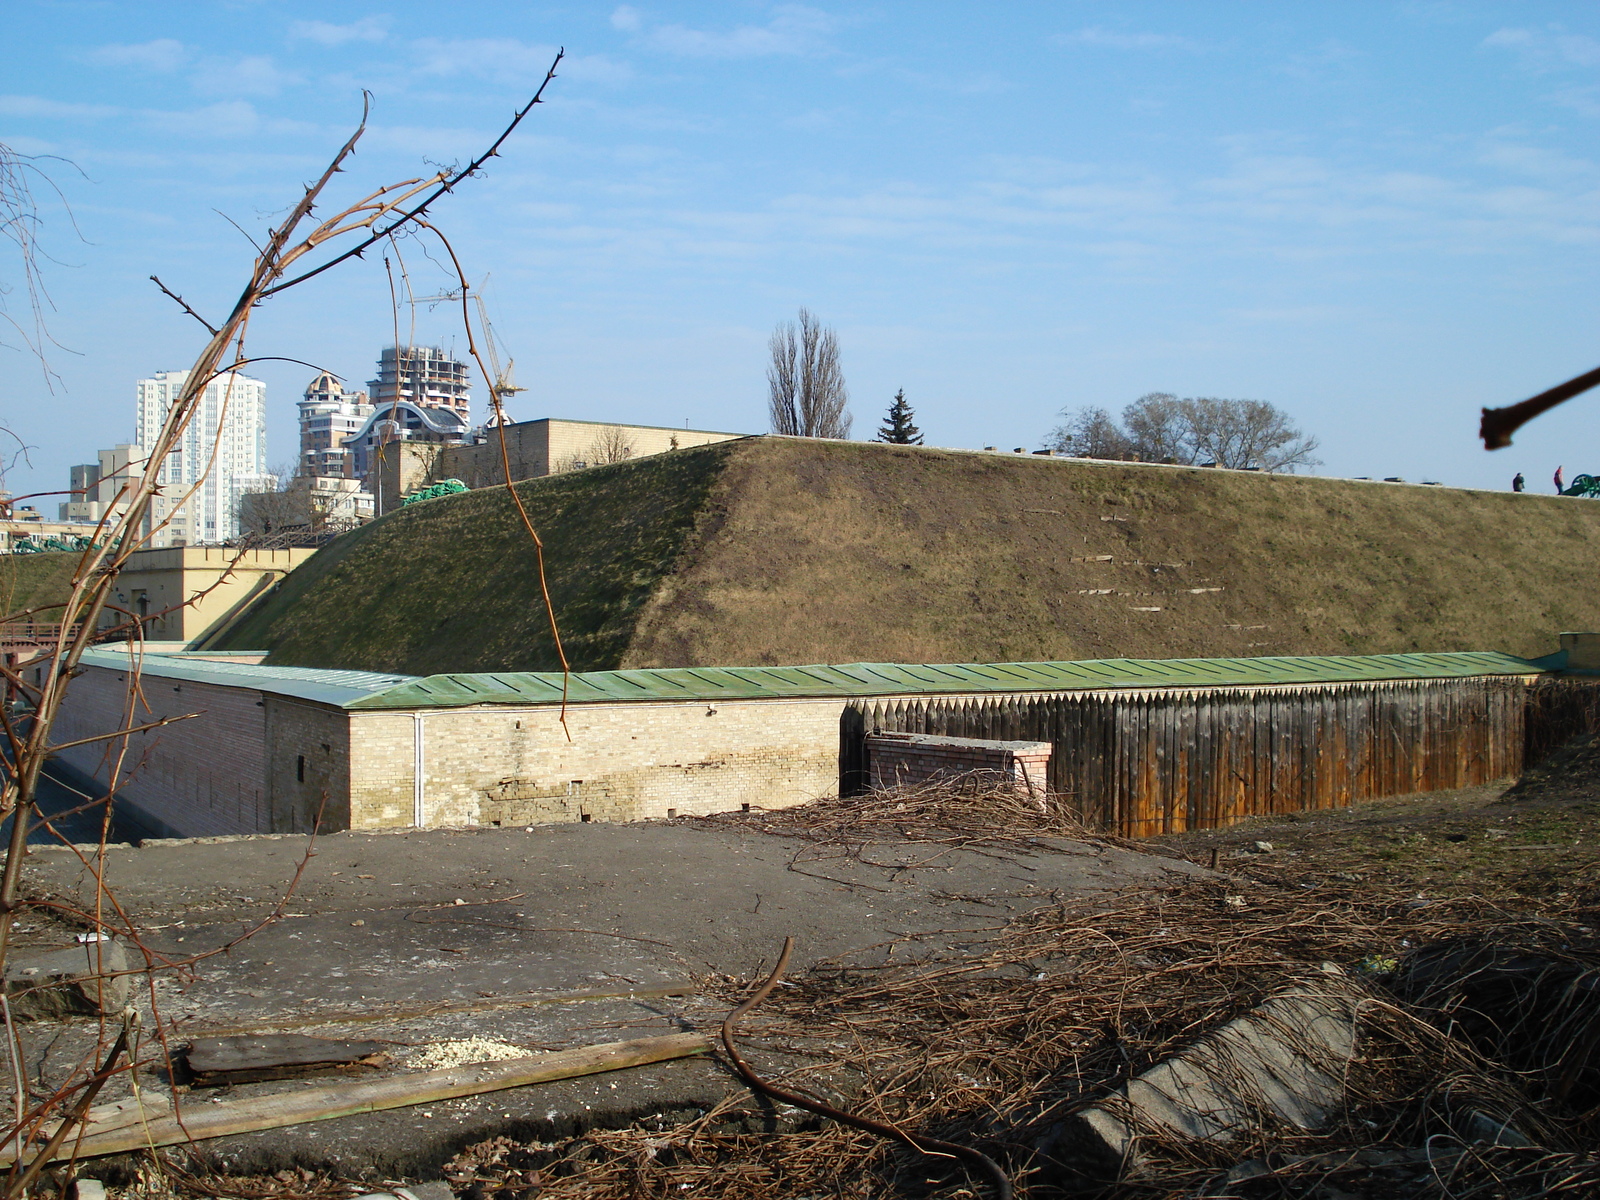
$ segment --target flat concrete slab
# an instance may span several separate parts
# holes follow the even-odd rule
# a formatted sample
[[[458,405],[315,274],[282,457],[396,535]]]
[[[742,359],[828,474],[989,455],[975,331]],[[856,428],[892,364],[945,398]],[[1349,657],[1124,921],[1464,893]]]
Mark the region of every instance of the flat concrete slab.
[[[169,1044],[189,1036],[281,1031],[391,1042],[398,1071],[409,1051],[441,1040],[483,1037],[537,1050],[716,1026],[726,1005],[697,994],[697,980],[717,976],[755,977],[769,968],[786,935],[797,939],[795,974],[825,959],[863,964],[958,955],[965,935],[1032,908],[1088,893],[1205,872],[1182,861],[1101,845],[1039,838],[1025,851],[931,849],[926,843],[890,843],[852,855],[804,841],[693,821],[328,836],[319,840],[281,921],[183,971],[157,971],[156,998]],[[320,1164],[372,1179],[427,1176],[460,1147],[499,1133],[550,1139],[590,1126],[658,1116],[664,1123],[747,1091],[713,1060],[691,1060],[435,1105],[222,1139],[205,1147],[215,1162],[237,1172]],[[272,913],[307,854],[304,837],[158,843],[106,851],[103,873],[153,958],[174,960],[220,950]],[[94,877],[70,851],[33,854],[25,877],[31,894],[93,911]],[[47,1079],[75,1064],[95,1030],[80,1022],[70,1036],[38,1037],[28,1050]],[[752,1100],[747,1120],[770,1127],[788,1117]],[[238,1096],[304,1085],[280,1080],[231,1089]],[[24,914],[22,927],[44,935],[39,916]],[[147,1072],[144,1088],[164,1088],[163,1079]]]
[[[1357,1047],[1357,1013],[1369,993],[1352,979],[1333,977],[1272,996],[1251,1011],[1135,1078],[1108,1099],[1073,1116],[1070,1138],[1106,1167],[1122,1172],[1137,1171],[1151,1145],[1181,1146],[1185,1142],[1222,1142],[1284,1126],[1307,1130],[1319,1128],[1342,1100],[1344,1080]]]

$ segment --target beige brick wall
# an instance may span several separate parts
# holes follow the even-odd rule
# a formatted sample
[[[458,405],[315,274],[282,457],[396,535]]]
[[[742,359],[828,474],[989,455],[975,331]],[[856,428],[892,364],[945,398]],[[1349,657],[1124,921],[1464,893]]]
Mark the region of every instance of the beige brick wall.
[[[274,832],[265,784],[266,716],[264,698],[258,691],[143,675],[134,707],[129,711],[128,672],[88,666],[70,685],[53,731],[58,744],[190,712],[198,715],[158,729],[64,750],[59,756],[72,766],[105,782],[120,754],[119,792],[142,810],[187,837]]]
[[[196,641],[229,622],[315,552],[310,549],[242,550],[218,546],[137,550],[119,574],[111,600],[116,609],[102,614],[101,628],[125,624],[132,615],[148,615],[144,634],[149,640]]]
[[[432,468],[433,479],[458,478],[474,489],[503,484],[505,477],[499,434],[491,429],[488,442],[481,445],[447,447],[440,454],[438,461]],[[505,459],[510,462],[513,481],[548,474],[548,423],[540,421],[508,425],[505,429]]]
[[[629,457],[637,458],[660,453],[676,448],[687,448],[731,440],[742,435],[708,431],[552,420],[549,424],[548,469],[555,473],[580,461],[589,466],[599,465],[606,444],[614,438],[631,450]]]
[[[405,828],[413,825],[414,789],[415,720],[410,712],[350,712],[349,743],[349,811],[351,828]]]
[[[569,741],[553,708],[492,707],[430,710],[421,715],[422,823],[427,826],[596,820],[615,821],[732,810],[745,803],[771,808],[792,805],[838,791],[839,699],[788,701],[579,705],[568,708]],[[351,724],[351,818],[353,828],[409,826],[414,816],[418,723],[413,713],[356,713]]]
[[[514,480],[534,478],[567,469],[579,460],[592,467],[602,461],[602,445],[613,437],[629,448],[633,458],[736,439],[745,435],[712,431],[648,427],[549,419],[508,425],[505,432],[506,452]],[[504,470],[498,433],[491,430],[486,444],[441,448],[425,469],[429,480],[458,478],[474,489],[504,483]],[[421,481],[416,477],[402,491]]]
[[[349,828],[350,739],[348,714],[340,709],[269,695],[265,707],[265,766],[271,833],[310,833],[316,826],[325,832]]]

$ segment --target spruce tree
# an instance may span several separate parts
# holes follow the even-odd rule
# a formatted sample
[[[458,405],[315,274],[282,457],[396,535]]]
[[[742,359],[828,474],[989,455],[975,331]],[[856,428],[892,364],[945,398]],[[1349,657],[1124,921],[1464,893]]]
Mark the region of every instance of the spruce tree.
[[[885,443],[908,445],[920,445],[924,442],[922,433],[912,422],[913,410],[905,399],[903,389],[899,389],[875,440]]]

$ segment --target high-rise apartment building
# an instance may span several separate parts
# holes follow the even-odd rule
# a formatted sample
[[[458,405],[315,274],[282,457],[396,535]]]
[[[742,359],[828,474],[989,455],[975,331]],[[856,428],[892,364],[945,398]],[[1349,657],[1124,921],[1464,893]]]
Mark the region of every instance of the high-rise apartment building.
[[[463,425],[470,423],[470,368],[435,346],[385,347],[380,353],[378,378],[368,383],[371,405],[381,407],[396,400],[410,402],[421,408],[450,409],[459,416]]]
[[[265,383],[238,373],[225,372],[206,385],[194,415],[181,438],[160,466],[160,482],[169,512],[165,527],[153,534],[152,547],[218,543],[238,536],[239,502],[243,493],[272,490],[277,480],[266,469]],[[138,382],[136,443],[152,447],[166,417],[187,379],[188,371],[162,372]]]
[[[299,405],[300,445],[299,474],[318,478],[351,477],[350,452],[342,443],[360,431],[374,410],[365,391],[346,392],[335,376],[325,372],[316,377],[307,388]]]

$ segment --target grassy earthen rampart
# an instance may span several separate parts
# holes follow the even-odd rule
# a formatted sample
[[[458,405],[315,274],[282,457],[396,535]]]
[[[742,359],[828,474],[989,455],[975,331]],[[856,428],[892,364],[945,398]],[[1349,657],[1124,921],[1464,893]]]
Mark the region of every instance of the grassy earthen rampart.
[[[74,570],[81,557],[78,552],[59,551],[34,554],[0,554],[0,618],[36,609],[28,619],[43,622],[55,622],[61,619],[62,606],[70,595]]]
[[[749,439],[519,484],[546,545],[552,592],[574,668],[876,661],[928,662],[1391,652],[1490,649],[1535,656],[1554,649],[1556,631],[1597,627],[1592,565],[1600,559],[1600,504],[1574,499],[1328,479],[789,439]],[[415,505],[342,539],[313,558],[227,638],[231,647],[271,649],[269,662],[426,672],[548,669],[557,666],[537,589],[531,548],[503,491],[486,490]]]

